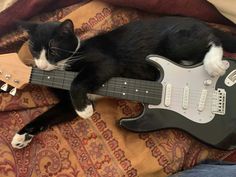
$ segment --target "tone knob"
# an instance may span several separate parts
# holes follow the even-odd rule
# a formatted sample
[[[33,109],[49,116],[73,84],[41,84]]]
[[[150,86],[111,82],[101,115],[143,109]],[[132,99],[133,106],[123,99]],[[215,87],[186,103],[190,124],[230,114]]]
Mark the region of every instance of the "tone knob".
[[[204,83],[205,86],[210,86],[212,84],[212,80],[208,79],[209,80],[205,80]]]

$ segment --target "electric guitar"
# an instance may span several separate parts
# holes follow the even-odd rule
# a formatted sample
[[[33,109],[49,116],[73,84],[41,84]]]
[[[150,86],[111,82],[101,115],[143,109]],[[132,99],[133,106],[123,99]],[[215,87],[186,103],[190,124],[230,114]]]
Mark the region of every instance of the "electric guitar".
[[[224,76],[211,78],[205,70],[203,65],[189,67],[185,67],[174,63],[166,58],[156,55],[149,55],[146,60],[159,69],[161,76],[160,81],[150,81],[122,78],[111,78],[108,82],[103,84],[101,88],[95,92],[95,94],[142,102],[144,106],[142,114],[137,117],[131,118],[122,118],[119,122],[120,126],[135,132],[148,132],[170,128],[175,128],[183,130],[205,143],[220,149],[229,150],[236,147],[236,61],[229,59],[224,59],[228,62],[229,66]],[[0,56],[0,80],[6,83],[1,86],[2,90],[7,91],[10,85],[15,88],[10,90],[10,95],[15,95],[18,89],[22,88],[29,83],[69,90],[72,81],[78,73],[74,72],[57,70],[49,71],[44,71],[24,65],[19,59],[17,54],[6,54]]]

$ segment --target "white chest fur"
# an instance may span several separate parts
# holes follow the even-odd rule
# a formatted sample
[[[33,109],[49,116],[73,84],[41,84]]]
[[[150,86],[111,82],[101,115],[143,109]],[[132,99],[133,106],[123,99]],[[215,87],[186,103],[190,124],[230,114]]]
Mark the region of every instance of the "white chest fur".
[[[215,90],[216,83],[219,77],[212,78],[205,70],[203,65],[197,67],[191,68],[184,68],[174,64],[163,58],[154,56],[149,58],[151,60],[155,63],[159,64],[164,71],[164,76],[162,81],[163,87],[162,102],[158,105],[149,105],[149,108],[152,109],[158,108],[159,109],[167,109],[176,112],[193,121],[199,123],[208,123],[214,118],[215,114],[225,114],[226,94],[224,89]]]

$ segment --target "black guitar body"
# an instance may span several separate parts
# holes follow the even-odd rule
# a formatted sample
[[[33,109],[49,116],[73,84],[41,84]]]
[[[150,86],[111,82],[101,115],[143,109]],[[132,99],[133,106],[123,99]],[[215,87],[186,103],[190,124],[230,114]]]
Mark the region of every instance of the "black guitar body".
[[[134,118],[125,118],[121,119],[119,123],[121,127],[129,130],[135,132],[149,132],[156,131],[164,129],[174,128],[182,130],[190,134],[201,141],[207,144],[223,150],[230,150],[236,147],[236,84],[232,86],[226,86],[225,81],[226,77],[234,70],[236,69],[236,64],[234,60],[227,60],[230,64],[229,68],[224,76],[218,78],[215,87],[215,89],[221,88],[225,89],[227,97],[226,102],[226,110],[224,115],[218,115],[216,114],[212,120],[206,123],[197,123],[174,111],[165,109],[150,109],[147,104],[144,104],[144,109],[143,113],[139,116]],[[161,69],[165,71],[165,67]]]

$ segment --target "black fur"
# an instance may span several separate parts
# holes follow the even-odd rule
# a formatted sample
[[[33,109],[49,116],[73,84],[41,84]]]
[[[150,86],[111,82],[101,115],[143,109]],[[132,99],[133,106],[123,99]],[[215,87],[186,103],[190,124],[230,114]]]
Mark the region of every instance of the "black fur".
[[[187,61],[191,64],[201,63],[212,42],[219,47],[221,45],[230,52],[236,52],[235,48],[236,40],[234,36],[219,31],[211,28],[202,22],[191,18],[181,17],[164,17],[152,20],[137,21],[120,27],[110,32],[105,33],[81,42],[79,50],[74,55],[73,53],[77,45],[77,39],[74,33],[72,21],[68,20],[61,23],[57,22],[51,22],[43,24],[24,24],[23,27],[27,29],[30,35],[30,39],[32,42],[30,47],[33,55],[37,60],[40,50],[45,47],[48,61],[52,64],[56,64],[57,62],[73,55],[73,60],[67,63],[70,64],[64,69],[68,70],[79,71],[78,75],[74,80],[71,86],[70,95],[73,105],[76,110],[82,111],[91,102],[87,97],[87,93],[91,92],[97,89],[104,83],[112,77],[118,76],[132,78],[150,80],[155,80],[160,76],[157,70],[145,61],[145,57],[150,54],[158,54],[166,57],[178,63],[183,63]],[[75,113],[70,106],[62,107],[63,102],[70,105],[68,95],[62,98],[62,102],[57,107],[52,109],[40,116],[32,123],[21,130],[20,134],[27,132],[31,134],[35,134],[49,126],[53,125],[60,122],[71,120],[71,116],[61,115],[63,111],[57,111],[63,107],[65,114],[71,111],[71,115],[75,117]],[[37,119],[44,119],[48,117],[48,121],[37,121]],[[32,128],[38,129],[33,131]],[[60,117],[56,116],[60,113]]]

